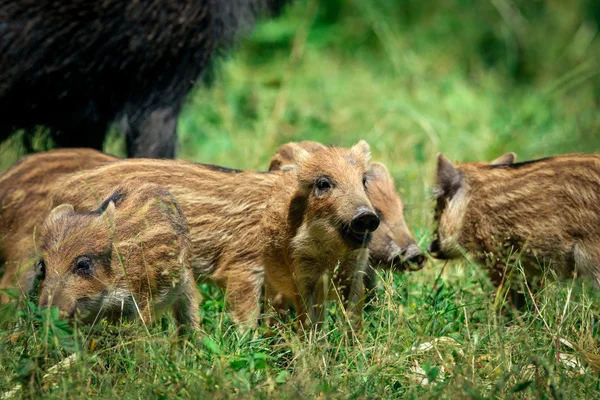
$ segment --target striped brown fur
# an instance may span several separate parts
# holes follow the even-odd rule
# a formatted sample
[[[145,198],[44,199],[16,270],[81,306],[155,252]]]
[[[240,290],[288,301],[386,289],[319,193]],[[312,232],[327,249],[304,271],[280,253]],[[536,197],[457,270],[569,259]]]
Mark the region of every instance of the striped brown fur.
[[[5,268],[13,270],[18,267],[20,262],[27,259],[32,249],[33,226],[41,223],[48,210],[48,200],[50,192],[59,179],[67,174],[92,168],[119,159],[110,155],[89,149],[59,149],[36,154],[25,157],[16,163],[9,169],[0,175],[0,272]],[[7,286],[7,282],[0,284],[1,288]],[[13,265],[2,265],[4,261]],[[8,280],[9,276],[5,276],[3,281]]]
[[[262,254],[265,242],[273,239],[264,237],[261,222],[271,201],[288,205],[301,194],[307,196],[306,182],[300,187],[295,173],[239,171],[181,161],[139,159],[116,161],[91,170],[81,172],[57,182],[47,202],[41,200],[35,206],[40,211],[22,220],[21,248],[33,249],[33,234],[35,226],[39,225],[51,206],[66,202],[74,205],[77,211],[98,207],[100,200],[96,193],[102,193],[119,184],[130,182],[151,182],[166,187],[176,198],[188,220],[193,249],[192,262],[195,275],[210,278],[226,289],[228,301],[235,321],[246,324],[254,324],[259,310],[259,298],[264,278]],[[326,174],[343,182],[359,179],[358,184],[346,185],[337,198],[341,202],[338,208],[330,208],[331,217],[328,221],[336,225],[335,234],[341,237],[342,226],[349,223],[354,215],[356,202],[343,202],[343,198],[355,196],[365,208],[373,208],[364,196],[362,181],[362,154],[358,149],[368,147],[365,143],[353,150],[333,149],[320,155],[318,159],[331,160],[320,165],[309,156],[305,161],[311,168],[314,177]],[[310,222],[317,216],[305,214],[311,210],[304,210],[299,214],[284,207],[269,207],[270,213],[282,213],[273,219],[286,222],[290,214],[303,220],[302,225]],[[285,224],[270,234],[288,237],[287,229],[293,229]],[[5,277],[5,286],[14,280],[17,271],[13,267]],[[349,246],[345,243],[338,251],[343,252]],[[28,187],[29,192],[37,192],[37,187]],[[352,268],[363,268],[355,263]],[[337,263],[335,258],[329,262]]]
[[[141,317],[145,323],[150,323],[159,314],[171,307],[177,323],[196,330],[198,323],[198,308],[195,283],[190,264],[191,247],[186,220],[173,196],[165,189],[157,185],[129,183],[108,191],[110,195],[96,211],[76,212],[71,204],[61,204],[50,212],[40,232],[36,272],[42,278],[40,288],[40,306],[56,305],[61,312],[70,317],[78,317],[87,322],[93,322],[101,316],[113,321],[125,318]]]
[[[509,154],[491,164],[479,163],[463,163],[455,166],[439,154],[436,186],[437,202],[436,221],[438,226],[436,230],[437,239],[433,241],[430,248],[435,256],[442,258],[459,257],[461,248],[469,252],[488,268],[491,279],[496,285],[500,285],[506,277],[506,266],[519,259],[530,282],[535,283],[541,275],[542,266],[548,266],[560,277],[585,276],[600,284],[600,155],[572,154],[513,164],[514,154]]]
[[[410,231],[404,219],[404,205],[396,190],[393,178],[385,165],[381,163],[374,162],[369,166],[370,176],[368,187],[368,195],[377,213],[381,219],[381,223],[378,229],[373,233],[369,248],[369,260],[371,267],[367,269],[367,274],[365,278],[365,286],[369,293],[374,289],[376,282],[376,272],[374,268],[392,268],[396,270],[418,270],[423,267],[425,260]],[[327,148],[323,144],[311,141],[289,142],[280,147],[270,161],[269,171],[294,168],[293,152],[295,147],[300,147],[310,152],[315,152]]]

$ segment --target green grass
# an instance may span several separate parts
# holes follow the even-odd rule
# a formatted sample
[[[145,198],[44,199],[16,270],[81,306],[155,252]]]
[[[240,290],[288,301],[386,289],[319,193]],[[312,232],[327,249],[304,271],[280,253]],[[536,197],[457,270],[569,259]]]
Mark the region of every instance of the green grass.
[[[511,150],[522,160],[569,152],[594,152],[600,148],[600,87],[599,40],[595,37],[600,15],[594,2],[549,0],[489,1],[462,0],[419,2],[413,0],[368,2],[302,0],[279,20],[262,24],[220,68],[213,86],[193,92],[180,119],[180,158],[238,168],[265,169],[277,146],[288,141],[307,139],[348,146],[364,138],[371,144],[373,159],[387,164],[408,207],[406,217],[421,248],[430,241],[432,212],[431,194],[435,154],[441,151],[454,161],[489,160]],[[333,316],[321,338],[302,341],[289,329],[272,339],[262,328],[240,337],[223,309],[223,293],[208,285],[202,285],[202,330],[184,343],[177,343],[172,322],[167,318],[147,331],[136,325],[71,329],[47,311],[40,311],[32,304],[18,312],[5,307],[0,326],[0,393],[22,383],[24,397],[79,397],[86,395],[108,398],[238,397],[279,398],[512,398],[599,398],[598,366],[585,363],[600,352],[597,289],[589,282],[555,282],[529,299],[527,311],[519,318],[506,316],[484,271],[466,260],[447,264],[431,260],[424,270],[409,274],[383,274],[375,304],[364,312],[364,324],[356,344],[350,346]],[[74,364],[46,380],[40,379],[50,367],[72,353],[79,354]],[[3,169],[20,156],[9,143],[1,148]],[[121,154],[121,140],[113,138],[106,149]],[[516,5],[522,17],[498,12]],[[560,341],[560,337],[575,345],[571,348]]]

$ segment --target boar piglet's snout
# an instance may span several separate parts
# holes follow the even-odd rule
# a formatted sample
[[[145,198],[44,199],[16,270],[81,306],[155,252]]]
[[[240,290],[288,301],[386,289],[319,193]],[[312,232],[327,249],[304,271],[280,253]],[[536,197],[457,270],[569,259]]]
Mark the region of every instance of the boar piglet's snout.
[[[357,208],[356,212],[348,225],[343,229],[345,238],[354,245],[362,246],[368,244],[371,239],[371,232],[375,231],[379,225],[380,221],[379,217],[375,213],[367,207],[362,206],[362,207]]]
[[[416,271],[422,269],[426,260],[424,255],[416,244],[412,244],[407,247],[400,249],[399,254],[395,258],[393,263],[397,268],[400,267],[400,269],[405,270]]]
[[[366,207],[359,207],[350,224],[350,228],[354,233],[364,234],[375,231],[379,225],[380,221],[379,217],[377,216],[375,212]]]

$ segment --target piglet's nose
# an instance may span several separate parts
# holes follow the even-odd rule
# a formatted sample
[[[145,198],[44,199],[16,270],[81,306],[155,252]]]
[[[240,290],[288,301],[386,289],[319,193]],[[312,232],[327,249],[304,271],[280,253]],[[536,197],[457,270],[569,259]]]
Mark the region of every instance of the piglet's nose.
[[[350,223],[350,229],[355,232],[362,234],[368,232],[366,231],[372,232],[376,230],[379,225],[380,221],[379,217],[375,213],[369,209],[365,207],[360,207]]]
[[[422,268],[425,261],[426,260],[419,247],[413,244],[408,246],[402,256],[404,263],[409,264],[409,269],[413,270],[417,270]]]

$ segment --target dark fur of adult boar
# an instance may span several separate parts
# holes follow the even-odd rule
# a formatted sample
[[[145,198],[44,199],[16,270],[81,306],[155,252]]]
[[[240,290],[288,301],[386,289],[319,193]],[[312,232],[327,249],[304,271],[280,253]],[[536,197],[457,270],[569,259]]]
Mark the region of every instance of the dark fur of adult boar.
[[[26,221],[40,221],[47,213],[47,202],[57,182],[66,175],[98,166],[119,159],[113,156],[91,149],[57,149],[26,156],[20,160],[0,175],[0,270],[20,268],[21,262],[26,261],[22,267],[27,267],[31,250],[31,236],[35,233]],[[99,203],[102,198],[102,194],[94,193]]]
[[[436,186],[437,202],[435,216],[437,228],[430,250],[435,257],[445,259],[461,257],[463,249],[488,269],[491,280],[497,286],[510,286],[509,275],[516,262],[521,262],[529,287],[535,287],[542,283],[544,269],[550,269],[561,279],[576,276],[592,279],[596,284],[600,284],[600,155],[570,154],[514,164],[515,153],[509,153],[491,164],[481,163],[465,163],[454,165],[442,155],[438,155]],[[518,287],[512,287],[510,299],[517,308],[523,306],[524,298]]]
[[[57,147],[86,147],[101,149],[109,125],[118,119],[126,139],[128,156],[173,158],[176,150],[177,118],[187,95],[217,54],[227,49],[239,35],[249,31],[258,15],[276,15],[289,0],[200,0],[172,1],[76,0],[36,1],[0,0],[0,109],[3,117],[0,121],[0,140],[4,140],[16,129],[22,128],[30,132],[38,125],[49,127]]]
[[[71,204],[60,204],[50,212],[40,231],[36,275],[41,279],[39,301],[40,306],[56,306],[66,317],[78,319],[86,323],[93,323],[102,317],[115,323],[125,319],[140,319],[147,324],[155,321],[157,316],[170,308],[181,332],[195,330],[198,325],[198,303],[195,284],[190,262],[191,246],[187,222],[173,196],[165,189],[157,185],[135,183],[121,186],[109,191],[110,195],[97,210],[76,212]]]
[[[21,228],[14,238],[21,250],[15,254],[25,254],[33,251],[35,227],[40,225],[52,206],[63,203],[72,204],[76,210],[92,209],[100,205],[95,193],[102,193],[119,184],[142,181],[164,186],[175,196],[188,221],[193,248],[192,263],[195,276],[210,279],[225,289],[233,320],[243,325],[255,325],[260,310],[259,300],[264,280],[263,254],[266,241],[276,239],[265,237],[261,223],[267,213],[282,212],[271,218],[284,222],[290,220],[306,224],[321,222],[331,227],[328,232],[336,237],[327,239],[335,242],[335,247],[330,249],[314,237],[307,245],[319,245],[319,251],[333,255],[330,261],[337,264],[336,254],[349,253],[349,247],[362,255],[368,254],[363,242],[365,232],[361,230],[359,221],[368,220],[371,231],[377,218],[365,194],[362,157],[367,157],[368,145],[363,142],[354,150],[335,148],[319,153],[318,158],[329,162],[314,161],[310,156],[306,160],[315,176],[312,185],[323,175],[344,183],[332,192],[339,203],[336,209],[335,202],[329,201],[329,212],[311,213],[311,208],[305,208],[302,213],[291,207],[292,198],[299,199],[312,193],[305,182],[300,187],[296,173],[243,171],[182,161],[141,159],[115,161],[94,169],[80,172],[58,181],[46,199],[36,196],[37,201],[28,205],[33,211],[19,222]],[[7,260],[7,271],[2,281],[4,288],[13,285],[21,271],[16,268],[19,260]],[[288,240],[295,235],[296,225],[282,227],[291,231],[277,231]],[[289,208],[266,208],[275,200],[279,205],[288,204]],[[26,188],[31,196],[39,189],[34,185]],[[350,267],[363,268],[362,264],[356,260]],[[362,277],[362,269],[356,273]],[[19,215],[11,211],[16,219]]]
[[[367,269],[367,274],[365,278],[365,286],[368,293],[372,293],[376,285],[377,268],[414,271],[422,268],[425,261],[425,258],[416,243],[404,219],[404,205],[396,190],[393,178],[384,164],[374,162],[369,165],[369,174],[368,195],[379,217],[381,222],[377,230],[372,234],[372,238],[369,244],[369,260],[371,267]],[[310,152],[320,151],[328,147],[320,143],[311,141],[289,142],[280,147],[270,161],[269,170],[295,169],[295,162],[293,156],[295,148],[299,147]]]

